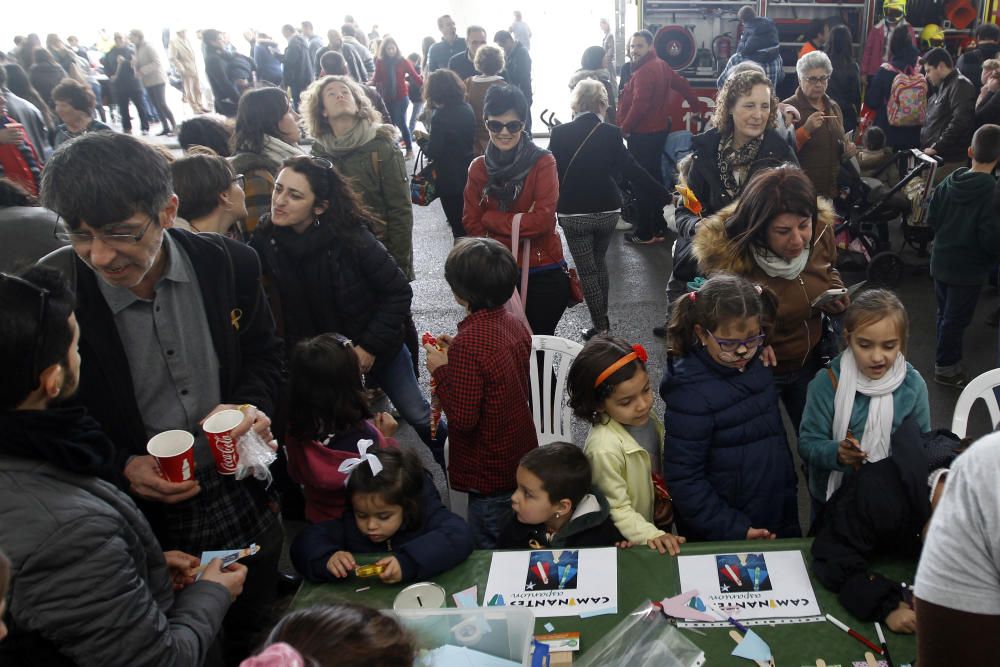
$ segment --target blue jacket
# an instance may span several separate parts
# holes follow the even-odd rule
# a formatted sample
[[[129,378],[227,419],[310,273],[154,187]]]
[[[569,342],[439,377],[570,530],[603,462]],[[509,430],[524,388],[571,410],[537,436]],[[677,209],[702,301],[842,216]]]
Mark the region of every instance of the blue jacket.
[[[414,528],[405,525],[385,543],[375,543],[359,531],[350,503],[346,508],[342,518],[311,525],[305,528],[292,543],[290,554],[294,567],[309,580],[315,582],[333,581],[335,577],[326,569],[327,560],[337,551],[347,551],[353,554],[364,553],[390,553],[397,558],[402,570],[402,580],[429,579],[458,565],[469,557],[474,548],[473,535],[466,522],[443,505],[430,476],[425,473],[422,503],[424,518],[421,526]]]
[[[749,527],[765,528],[783,538],[800,536],[797,512],[796,479],[781,417],[772,372],[756,358],[742,371],[717,364],[701,347],[681,359],[670,358],[660,386],[660,394],[665,403],[664,479],[672,496],[678,533],[692,540],[744,540]]]
[[[835,398],[835,390],[826,368],[822,368],[809,384],[806,404],[800,426],[799,447],[800,456],[808,466],[809,490],[813,497],[821,501],[826,502],[829,473],[834,469],[845,473],[845,480],[854,473],[853,467],[840,465],[837,460],[839,441],[832,438]],[[917,371],[907,362],[905,378],[902,385],[893,393],[893,433],[907,417],[913,413],[921,433],[931,431],[929,403],[926,383]],[[868,414],[870,397],[856,393],[849,427],[854,438],[861,442]],[[829,365],[839,379],[842,354],[834,358]]]

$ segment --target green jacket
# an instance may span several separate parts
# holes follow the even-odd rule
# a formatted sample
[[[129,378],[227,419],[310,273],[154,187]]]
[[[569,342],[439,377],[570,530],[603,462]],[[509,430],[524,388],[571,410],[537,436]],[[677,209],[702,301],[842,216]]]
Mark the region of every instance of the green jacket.
[[[935,188],[928,210],[928,224],[934,229],[935,235],[930,264],[931,274],[935,280],[952,285],[981,285],[986,283],[990,272],[1000,258],[1000,222],[993,208],[993,194],[996,182],[992,175],[960,167]]]
[[[352,179],[355,190],[361,195],[364,202],[384,224],[375,234],[392,256],[408,280],[414,280],[412,244],[413,216],[408,176],[404,158],[396,143],[394,127],[382,124],[377,130],[375,138],[346,154],[335,156],[328,154],[318,142],[313,144],[312,154],[331,160],[343,176]]]
[[[809,384],[806,404],[800,426],[798,449],[801,457],[808,466],[808,478],[810,494],[818,500],[825,502],[830,471],[839,470],[849,477],[855,471],[849,466],[841,465],[837,459],[838,441],[832,438],[835,398],[835,389],[826,368],[822,368]],[[929,432],[931,428],[929,403],[926,383],[917,371],[907,361],[905,378],[902,385],[893,392],[893,419],[891,431],[895,431],[907,416],[913,415],[921,432]],[[870,398],[857,392],[848,428],[859,442],[862,438],[868,414]],[[842,354],[830,361],[830,367],[839,380]]]

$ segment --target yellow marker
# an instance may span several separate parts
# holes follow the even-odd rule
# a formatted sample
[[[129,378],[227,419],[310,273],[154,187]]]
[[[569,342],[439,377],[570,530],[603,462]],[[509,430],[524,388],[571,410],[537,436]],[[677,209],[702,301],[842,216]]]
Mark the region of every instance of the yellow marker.
[[[355,573],[357,577],[368,577],[380,575],[383,571],[383,566],[378,564],[371,564],[369,565],[359,566],[355,568]]]

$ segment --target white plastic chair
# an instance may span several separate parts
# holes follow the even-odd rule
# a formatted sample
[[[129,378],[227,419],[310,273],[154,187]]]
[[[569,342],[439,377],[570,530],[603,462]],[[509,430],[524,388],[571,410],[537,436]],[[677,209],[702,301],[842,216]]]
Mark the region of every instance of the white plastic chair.
[[[449,495],[448,502],[450,510],[464,519],[467,519],[468,505],[468,493],[455,490],[451,487],[448,471],[450,463],[450,444],[447,438],[444,445],[445,471],[446,482]]]
[[[581,344],[562,338],[553,336],[533,335],[532,340],[532,354],[530,366],[531,401],[539,446],[561,441],[572,442],[573,438],[571,427],[572,410],[567,403],[566,381],[570,366],[583,348]],[[541,364],[537,363],[540,352]],[[556,385],[553,390],[553,379]]]
[[[981,399],[985,402],[989,412],[991,426],[995,429],[1000,422],[1000,407],[993,389],[1000,386],[1000,369],[993,369],[982,374],[975,378],[964,388],[957,401],[951,427],[952,432],[961,438],[966,438],[969,414],[976,400]]]

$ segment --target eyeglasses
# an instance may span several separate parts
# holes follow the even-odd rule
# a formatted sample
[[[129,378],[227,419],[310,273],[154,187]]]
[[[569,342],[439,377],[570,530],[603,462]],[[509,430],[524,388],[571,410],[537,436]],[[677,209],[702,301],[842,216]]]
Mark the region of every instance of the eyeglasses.
[[[76,246],[86,246],[91,244],[96,237],[106,244],[121,246],[135,245],[140,242],[154,221],[155,217],[151,216],[149,220],[137,233],[107,233],[99,232],[95,234],[84,232],[71,231],[66,225],[57,220],[54,235],[59,240],[68,242]]]
[[[241,189],[245,189],[245,184],[246,180],[244,174],[236,174],[232,179],[232,183],[237,185]]]
[[[0,272],[0,283],[5,283],[13,284],[28,290],[39,298],[38,327],[36,334],[32,337],[33,345],[31,355],[32,363],[30,380],[35,381],[40,371],[39,364],[39,356],[44,347],[44,342],[47,322],[48,302],[50,294],[49,290],[38,286],[31,282],[21,277]]]
[[[487,128],[491,133],[498,134],[505,128],[509,133],[513,135],[521,132],[525,125],[523,121],[510,121],[505,123],[494,120],[488,120],[485,124]]]
[[[831,77],[828,75],[821,76],[808,76],[804,78],[806,82],[811,85],[828,83]]]
[[[727,361],[735,361],[741,358],[745,358],[752,355],[755,350],[765,341],[766,334],[762,334],[746,339],[721,339],[716,337],[710,330],[708,334],[720,348],[720,359]],[[741,347],[745,350],[742,354],[738,353]]]

